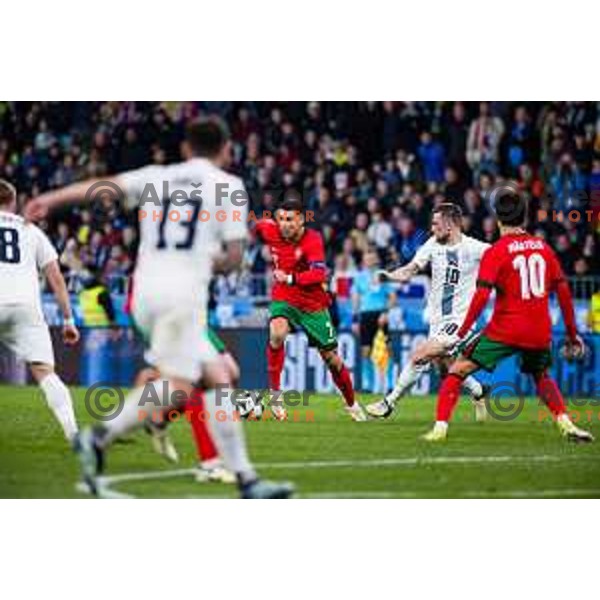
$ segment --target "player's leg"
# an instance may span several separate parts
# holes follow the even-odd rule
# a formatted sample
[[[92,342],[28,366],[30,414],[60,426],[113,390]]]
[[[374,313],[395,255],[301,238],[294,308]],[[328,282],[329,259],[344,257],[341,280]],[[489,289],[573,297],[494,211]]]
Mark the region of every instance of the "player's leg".
[[[235,483],[235,475],[224,467],[213,439],[206,424],[203,391],[197,388],[192,399],[186,406],[186,415],[190,422],[193,438],[197,449],[198,463],[195,473],[195,480],[201,483],[208,482]],[[208,337],[228,373],[232,386],[237,386],[240,374],[240,370],[236,360],[227,350],[223,342],[212,329],[208,329]]]
[[[232,401],[231,396],[234,391],[230,375],[222,360],[213,360],[203,365],[203,377],[202,382],[205,389],[204,398],[208,419],[209,429],[226,466],[235,476],[243,498],[287,498],[293,493],[294,489],[292,485],[287,483],[273,483],[260,481],[249,459],[239,418]]]
[[[124,400],[121,412],[113,419],[91,429],[84,430],[79,437],[80,459],[84,480],[93,492],[100,495],[102,491],[98,477],[102,473],[105,452],[115,440],[145,425],[148,417],[151,413],[161,417],[173,409],[180,409],[193,390],[192,381],[199,377],[199,363],[188,353],[187,337],[198,315],[183,307],[175,307],[169,310],[162,305],[154,305],[152,299],[143,302],[136,302],[135,307],[137,323],[150,343],[148,355],[160,374],[160,378],[133,389]]]
[[[460,395],[460,391],[466,378],[481,368],[491,372],[500,361],[516,352],[513,347],[491,340],[482,334],[463,349],[463,354],[450,366],[448,375],[443,380],[439,390],[436,411],[436,422],[432,430],[423,437],[426,441],[440,441],[446,439],[449,421]]]
[[[32,376],[42,391],[50,409],[61,426],[66,439],[72,444],[78,432],[78,427],[74,412],[72,398],[70,393],[67,387],[58,375],[55,373],[53,365],[36,362],[29,365]]]
[[[381,400],[366,406],[366,410],[370,416],[381,418],[387,418],[392,414],[398,401],[409,392],[412,387],[425,372],[429,370],[431,361],[444,355],[446,351],[444,346],[434,336],[430,336],[427,340],[423,342],[417,347],[407,363],[403,368],[399,376],[393,389]]]
[[[216,446],[207,426],[208,413],[205,409],[203,391],[197,387],[193,393],[192,397],[185,407],[186,418],[190,423],[193,439],[197,450],[198,462],[194,475],[196,481],[200,483],[210,482],[235,483],[236,479],[234,474],[224,468]]]
[[[460,396],[460,391],[466,377],[479,369],[478,365],[468,358],[460,357],[453,363],[449,369],[448,375],[443,379],[439,389],[436,410],[436,421],[432,430],[422,437],[427,441],[441,441],[446,439],[449,421]]]
[[[73,442],[78,432],[78,428],[74,412],[72,398],[68,389],[59,376],[55,373],[54,364],[54,354],[48,326],[43,320],[42,316],[28,307],[20,307],[15,311],[10,320],[10,325],[3,330],[2,341],[20,358],[28,363],[32,376],[42,391],[50,409],[60,425],[67,440]]]
[[[301,312],[296,318],[298,325],[305,331],[312,346],[316,347],[329,370],[336,386],[341,393],[346,404],[346,409],[355,421],[363,421],[367,419],[361,406],[355,399],[355,392],[350,372],[346,366],[338,352],[337,336],[328,309],[314,312]]]
[[[535,383],[537,395],[545,403],[563,436],[570,441],[581,442],[590,442],[594,440],[592,434],[578,427],[573,423],[568,415],[562,394],[555,380],[549,375],[548,371],[551,366],[552,360],[550,351],[526,351],[521,353],[521,367],[523,372],[531,375]]]
[[[469,393],[472,404],[475,410],[475,418],[476,422],[485,422],[487,419],[487,409],[485,401],[490,389],[488,385],[481,384],[473,375],[468,375],[463,381],[463,389]],[[438,367],[441,382],[447,376],[450,367],[454,359],[447,356],[441,357],[435,361]]]
[[[270,306],[269,339],[267,347],[268,379],[270,392],[269,407],[274,417],[279,420],[286,420],[287,414],[281,394],[281,376],[285,361],[285,341],[292,328],[297,326],[296,320],[298,311],[286,302],[280,301],[273,301]]]
[[[269,341],[267,347],[267,357],[269,386],[271,390],[280,391],[281,375],[285,359],[285,341],[290,331],[291,306],[284,302],[272,302],[270,308],[269,337]]]
[[[350,372],[343,361],[336,349],[320,349],[319,351],[322,358],[329,370],[336,386],[341,393],[346,404],[346,410],[354,421],[361,422],[366,421],[367,418],[361,405],[355,399],[355,392]]]
[[[154,421],[151,415],[146,420],[144,427],[151,439],[153,448],[156,453],[165,458],[170,462],[177,463],[179,460],[179,454],[168,433],[168,421],[162,419]],[[134,389],[142,389],[147,385],[160,378],[160,373],[154,366],[147,366],[139,371],[136,376],[134,382]]]
[[[370,311],[359,314],[359,331],[361,350],[361,389],[365,392],[371,393],[375,390],[376,380],[376,371],[371,356],[372,345],[377,331],[377,321],[380,313]]]

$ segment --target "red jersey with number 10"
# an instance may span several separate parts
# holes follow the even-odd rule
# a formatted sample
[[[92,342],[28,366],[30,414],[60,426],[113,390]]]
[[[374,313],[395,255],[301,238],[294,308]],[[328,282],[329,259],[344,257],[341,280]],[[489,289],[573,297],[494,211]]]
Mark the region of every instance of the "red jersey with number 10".
[[[277,301],[284,301],[305,312],[314,312],[326,309],[330,306],[330,299],[325,287],[327,272],[325,261],[325,255],[322,236],[316,230],[306,229],[301,239],[296,243],[285,240],[281,235],[279,227],[274,220],[264,219],[257,222],[256,231],[258,235],[269,248],[275,269],[281,270],[288,274],[293,274],[295,282],[291,284],[275,282],[272,289],[272,300]]]
[[[560,264],[554,252],[542,239],[526,234],[516,234],[504,236],[483,254],[478,277],[478,285],[493,287],[496,291],[496,299],[492,318],[483,333],[491,339],[524,349],[545,349],[550,346],[552,337],[552,327],[549,306],[549,296],[555,289],[558,282],[564,278]]]

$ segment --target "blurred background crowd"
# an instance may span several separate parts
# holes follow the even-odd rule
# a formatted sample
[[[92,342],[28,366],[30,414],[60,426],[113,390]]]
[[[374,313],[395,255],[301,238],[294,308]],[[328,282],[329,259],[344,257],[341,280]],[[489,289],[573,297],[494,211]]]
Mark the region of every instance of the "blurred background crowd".
[[[153,163],[162,164],[177,161],[185,124],[199,115],[218,113],[230,126],[234,144],[232,170],[242,177],[253,198],[253,209],[272,208],[285,189],[301,190],[307,209],[315,211],[315,223],[324,233],[336,293],[349,296],[352,278],[368,247],[376,249],[381,265],[406,264],[427,237],[431,208],[444,200],[462,205],[466,233],[492,242],[498,234],[484,198],[487,190],[506,177],[515,181],[531,199],[532,207],[567,211],[576,206],[586,211],[594,203],[577,204],[577,199],[600,191],[600,102],[386,102],[155,102],[0,102],[0,176],[16,184],[21,200],[83,178],[120,172]],[[101,208],[72,210],[44,225],[60,254],[62,266],[73,291],[91,274],[100,274],[115,292],[121,292],[132,268],[137,242],[135,217],[109,204]],[[598,205],[592,218],[534,221],[530,227],[551,242],[569,275],[585,276],[600,273],[600,231],[597,218]],[[266,295],[267,291],[268,254],[253,239],[247,251],[243,276],[217,281],[213,298],[226,294]]]

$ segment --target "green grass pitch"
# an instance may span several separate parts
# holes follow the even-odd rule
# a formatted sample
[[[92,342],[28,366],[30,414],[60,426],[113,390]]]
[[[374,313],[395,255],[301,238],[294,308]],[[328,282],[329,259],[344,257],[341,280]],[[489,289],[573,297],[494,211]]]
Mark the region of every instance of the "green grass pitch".
[[[562,439],[544,409],[530,399],[518,420],[510,422],[489,421],[483,424],[474,423],[470,402],[462,399],[446,443],[431,445],[418,439],[433,422],[434,397],[404,399],[395,415],[390,420],[353,423],[342,409],[342,401],[334,396],[314,396],[311,405],[296,414],[297,421],[244,423],[251,455],[262,475],[269,478],[290,480],[296,483],[299,497],[405,498],[422,497],[600,497],[600,442],[584,446],[570,444]],[[75,489],[78,476],[77,460],[65,443],[58,427],[37,388],[0,386],[0,498],[83,498]],[[116,479],[109,484],[114,491],[137,497],[163,498],[235,497],[235,489],[229,486],[196,483],[188,472],[174,473],[174,469],[189,469],[194,466],[195,456],[188,423],[182,421],[171,425],[171,434],[181,454],[180,465],[172,466],[154,454],[146,434],[141,432],[113,447],[108,456],[107,474]],[[598,435],[600,431],[600,407],[581,410],[579,424]],[[75,388],[76,413],[81,422],[89,422],[84,413],[84,390]],[[363,395],[360,400],[365,403],[373,399]]]

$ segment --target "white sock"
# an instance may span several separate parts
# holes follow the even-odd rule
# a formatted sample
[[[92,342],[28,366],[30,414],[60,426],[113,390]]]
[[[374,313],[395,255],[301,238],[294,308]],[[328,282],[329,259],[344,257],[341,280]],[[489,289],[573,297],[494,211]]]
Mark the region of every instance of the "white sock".
[[[174,406],[165,406],[163,385],[171,393],[172,387],[170,383],[165,380],[160,379],[151,383],[135,388],[126,396],[123,408],[120,414],[112,420],[108,421],[104,424],[106,433],[102,439],[103,445],[107,445],[111,443],[116,439],[121,437],[143,425],[147,417],[152,417],[154,413],[161,413]],[[160,401],[160,407],[149,401],[141,403],[143,393],[148,393],[151,386],[155,387],[155,394],[151,397],[157,397]],[[170,402],[171,394],[168,392],[168,401]]]
[[[471,395],[476,399],[480,399],[483,394],[483,388],[480,382],[473,376],[469,376],[464,379],[463,383],[463,387],[468,390]]]
[[[448,426],[448,423],[445,421],[436,421],[435,424],[435,428],[438,429],[447,430]]]
[[[204,396],[208,427],[226,467],[240,477],[241,482],[248,482],[256,479],[256,473],[249,460],[247,452],[241,423],[234,416],[234,408],[228,394],[221,392],[219,405],[217,405],[216,391],[213,389],[205,391]]]
[[[428,366],[429,365],[417,366],[410,360],[405,366],[398,377],[395,387],[386,398],[394,403],[409,390],[417,381],[423,372],[427,370]]]
[[[75,417],[71,395],[68,389],[59,377],[55,373],[51,373],[41,380],[39,384],[45,396],[47,402],[51,410],[62,427],[65,436],[68,441],[72,441],[78,430],[77,423]]]

